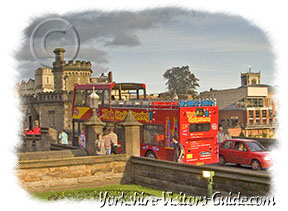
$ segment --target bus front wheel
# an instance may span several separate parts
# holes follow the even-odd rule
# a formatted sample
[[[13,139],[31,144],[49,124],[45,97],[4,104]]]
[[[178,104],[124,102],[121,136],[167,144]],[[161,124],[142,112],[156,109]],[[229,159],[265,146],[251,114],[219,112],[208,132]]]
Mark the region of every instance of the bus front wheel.
[[[145,157],[152,159],[156,159],[156,156],[154,152],[152,151],[148,151],[145,155]]]

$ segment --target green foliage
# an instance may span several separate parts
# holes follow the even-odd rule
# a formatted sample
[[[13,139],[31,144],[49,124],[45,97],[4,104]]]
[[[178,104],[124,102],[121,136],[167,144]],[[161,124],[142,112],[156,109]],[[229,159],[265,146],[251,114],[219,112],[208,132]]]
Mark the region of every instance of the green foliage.
[[[190,72],[189,67],[190,66],[183,66],[181,67],[174,67],[170,69],[166,70],[166,71],[163,75],[163,77],[168,81],[165,83],[168,87],[168,89],[171,96],[172,96],[176,94],[180,98],[184,98],[188,95],[196,96],[196,88],[200,86],[199,85],[198,83],[199,79],[196,78],[194,74]]]

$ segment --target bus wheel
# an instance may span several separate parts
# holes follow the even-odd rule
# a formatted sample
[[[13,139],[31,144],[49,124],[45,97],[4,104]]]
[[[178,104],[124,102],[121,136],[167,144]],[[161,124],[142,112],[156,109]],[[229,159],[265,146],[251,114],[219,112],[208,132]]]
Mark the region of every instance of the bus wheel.
[[[146,157],[152,159],[156,159],[156,156],[154,152],[152,151],[148,151],[145,156]]]
[[[223,156],[221,154],[219,157],[219,164],[220,166],[224,166],[226,162]]]

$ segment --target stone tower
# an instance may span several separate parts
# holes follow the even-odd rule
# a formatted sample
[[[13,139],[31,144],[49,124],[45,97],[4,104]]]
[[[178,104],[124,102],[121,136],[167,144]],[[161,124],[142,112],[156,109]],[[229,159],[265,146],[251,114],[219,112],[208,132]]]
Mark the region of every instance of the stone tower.
[[[54,50],[55,56],[55,62],[53,63],[54,83],[54,88],[56,92],[59,91],[68,91],[68,92],[73,90],[74,84],[85,84],[90,83],[90,76],[92,72],[91,67],[91,62],[89,61],[84,61],[76,60],[74,64],[72,60],[70,60],[67,64],[65,60],[64,61],[64,56],[65,50],[62,48],[58,48]]]
[[[39,69],[35,70],[35,91],[36,93],[43,92],[50,92],[54,91],[54,76],[52,70],[49,68],[37,68]]]
[[[251,66],[249,66],[248,72],[244,73],[241,73],[241,86],[252,85],[256,84],[260,84],[260,78],[261,74],[259,70],[259,72],[251,72]]]

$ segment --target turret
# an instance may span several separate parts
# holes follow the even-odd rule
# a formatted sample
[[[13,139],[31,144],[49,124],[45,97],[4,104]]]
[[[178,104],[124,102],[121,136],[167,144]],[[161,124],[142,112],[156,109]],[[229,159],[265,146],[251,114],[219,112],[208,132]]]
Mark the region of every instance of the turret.
[[[55,54],[55,62],[53,63],[53,67],[56,68],[57,68],[61,67],[65,65],[64,55],[65,51],[66,50],[62,48],[58,48],[53,51]]]

